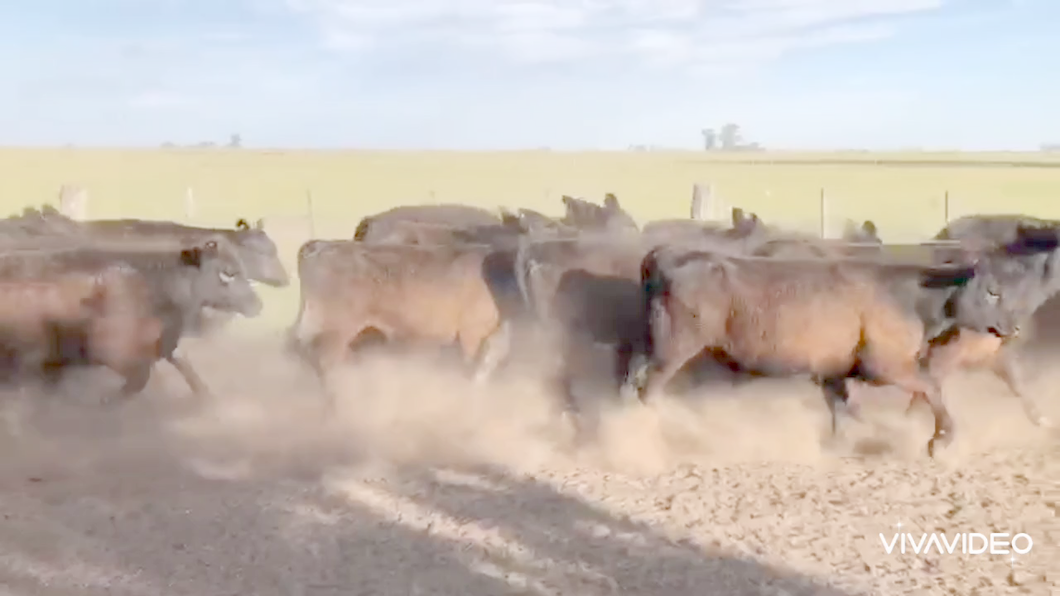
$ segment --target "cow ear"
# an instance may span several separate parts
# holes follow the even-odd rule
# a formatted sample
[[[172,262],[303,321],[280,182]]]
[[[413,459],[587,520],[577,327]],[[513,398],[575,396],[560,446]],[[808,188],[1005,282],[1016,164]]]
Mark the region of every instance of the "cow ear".
[[[604,199],[604,207],[611,210],[618,210],[620,207],[619,202],[616,196],[612,193],[606,193]]]
[[[235,224],[236,229],[241,230],[249,230],[250,227],[246,220],[241,217]]]
[[[191,267],[201,267],[201,249],[197,247],[188,249],[182,250],[180,255],[182,264]]]
[[[254,228],[254,229],[259,230],[263,230],[264,228],[264,222],[263,218],[259,218],[256,222]]]

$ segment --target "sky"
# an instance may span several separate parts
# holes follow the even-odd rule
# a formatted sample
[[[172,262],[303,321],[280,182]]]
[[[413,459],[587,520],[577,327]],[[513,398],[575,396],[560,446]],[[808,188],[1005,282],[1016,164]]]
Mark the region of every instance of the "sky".
[[[237,132],[247,147],[492,150],[549,147],[556,150],[624,149],[632,145],[695,149],[702,145],[701,129],[735,121],[746,139],[776,149],[899,149],[1033,150],[1043,143],[1060,143],[1060,78],[1054,74],[1060,50],[1060,3],[1056,0],[31,0],[0,0],[0,145],[157,146],[163,143],[223,142]]]

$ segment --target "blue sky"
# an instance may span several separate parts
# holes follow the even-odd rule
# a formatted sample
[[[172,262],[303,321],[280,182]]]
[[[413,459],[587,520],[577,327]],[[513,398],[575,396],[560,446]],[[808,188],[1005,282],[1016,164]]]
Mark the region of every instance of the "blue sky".
[[[1042,142],[1060,142],[1060,78],[1055,75],[1060,49],[1060,3],[1056,0],[31,0],[0,0],[0,145],[147,145],[223,140],[236,131],[250,147],[345,147],[390,149],[623,148],[633,144],[694,148],[701,144],[700,128],[733,121],[742,125],[746,137],[774,148],[844,148],[1035,149]]]

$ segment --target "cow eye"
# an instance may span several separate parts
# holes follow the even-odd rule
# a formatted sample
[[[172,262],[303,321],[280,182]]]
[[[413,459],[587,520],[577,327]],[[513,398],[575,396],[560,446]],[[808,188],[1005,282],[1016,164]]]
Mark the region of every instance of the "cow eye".
[[[219,275],[220,279],[221,279],[222,283],[227,284],[234,280],[235,276],[225,271],[221,271]]]

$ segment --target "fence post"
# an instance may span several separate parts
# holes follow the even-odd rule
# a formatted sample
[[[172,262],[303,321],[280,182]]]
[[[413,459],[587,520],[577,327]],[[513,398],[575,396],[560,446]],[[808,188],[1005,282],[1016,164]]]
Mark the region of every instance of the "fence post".
[[[944,215],[945,225],[948,226],[950,219],[950,195],[948,189],[944,191]]]
[[[306,201],[307,215],[310,239],[316,238],[315,221],[313,194],[311,189],[306,189],[305,199]]]
[[[87,219],[87,215],[89,199],[87,190],[78,186],[63,184],[59,191],[59,210],[65,216],[75,220],[83,220]]]
[[[705,203],[710,203],[710,187],[708,186],[705,197],[700,184],[693,184],[693,190],[690,208],[690,218],[693,220],[702,221],[704,218],[704,213]]]
[[[184,213],[186,222],[191,222],[196,214],[196,205],[193,187],[189,186],[186,189],[184,200]]]
[[[827,200],[825,188],[821,186],[819,197],[819,232],[822,239],[826,239],[827,204]]]

